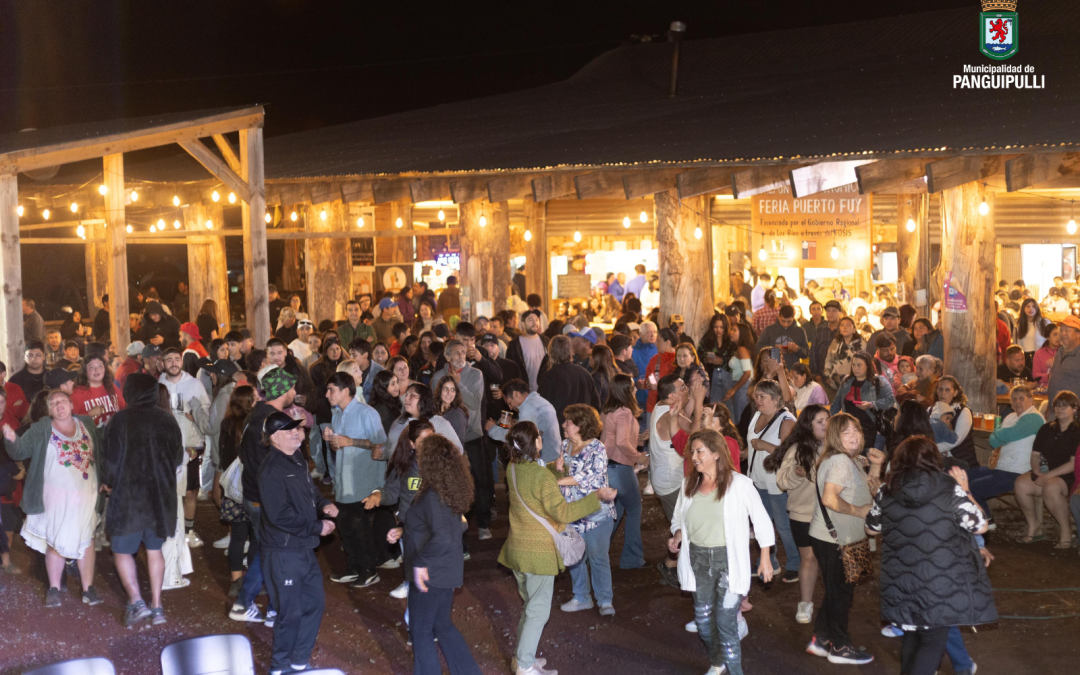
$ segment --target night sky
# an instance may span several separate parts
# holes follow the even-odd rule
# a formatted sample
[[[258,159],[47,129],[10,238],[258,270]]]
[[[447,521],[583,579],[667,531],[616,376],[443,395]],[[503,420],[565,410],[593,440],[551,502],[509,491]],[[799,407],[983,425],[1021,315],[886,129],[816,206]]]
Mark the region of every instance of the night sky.
[[[252,103],[267,104],[266,134],[276,135],[547,84],[567,78],[601,52],[647,34],[663,40],[671,20],[685,21],[690,39],[835,23],[970,5],[975,20],[979,0],[897,0],[810,2],[795,0],[740,2],[709,0],[592,0],[528,2],[406,2],[266,0],[113,1],[109,0],[0,0],[0,133],[72,123]]]

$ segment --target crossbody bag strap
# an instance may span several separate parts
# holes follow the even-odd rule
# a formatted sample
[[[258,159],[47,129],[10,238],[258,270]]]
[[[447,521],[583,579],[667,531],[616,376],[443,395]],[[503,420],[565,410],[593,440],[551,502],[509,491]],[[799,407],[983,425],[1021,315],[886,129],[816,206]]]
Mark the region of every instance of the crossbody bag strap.
[[[522,505],[528,513],[543,525],[550,535],[554,537],[560,534],[551,526],[549,522],[532,511],[524,501],[521,496],[516,483],[516,468],[514,463],[511,463],[510,469],[511,477],[514,482],[514,491]]]
[[[760,440],[765,435],[776,421],[782,417],[784,410],[778,410],[774,417],[758,435],[756,439]],[[753,448],[748,467],[748,471],[752,471],[756,459],[756,455],[759,451]]]
[[[815,492],[821,511],[826,528],[836,541],[839,546],[838,535],[828,513],[828,509],[823,503],[818,483],[819,475],[815,474]]]

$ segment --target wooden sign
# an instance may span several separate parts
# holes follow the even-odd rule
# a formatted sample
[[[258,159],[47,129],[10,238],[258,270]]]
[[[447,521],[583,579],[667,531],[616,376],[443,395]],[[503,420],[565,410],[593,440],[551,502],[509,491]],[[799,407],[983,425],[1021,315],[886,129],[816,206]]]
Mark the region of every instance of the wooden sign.
[[[573,273],[571,274],[557,276],[557,286],[558,298],[563,299],[567,299],[588,298],[591,293],[591,278],[588,274]]]
[[[859,194],[856,183],[832,189],[802,198],[794,198],[788,186],[751,197],[753,245],[752,258],[755,265],[766,267],[820,268],[870,270],[872,262],[871,225],[871,194]],[[761,249],[765,251],[765,260],[761,259]]]

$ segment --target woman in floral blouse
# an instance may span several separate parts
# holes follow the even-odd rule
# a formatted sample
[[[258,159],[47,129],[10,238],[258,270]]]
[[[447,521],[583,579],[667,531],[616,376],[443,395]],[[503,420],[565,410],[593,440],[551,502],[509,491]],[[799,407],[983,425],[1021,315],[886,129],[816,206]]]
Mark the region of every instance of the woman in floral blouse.
[[[599,439],[602,427],[597,411],[589,405],[576,404],[566,407],[564,414],[562,452],[554,465],[560,489],[568,503],[573,503],[608,485],[608,458],[604,444]],[[613,593],[609,557],[609,546],[614,524],[615,510],[611,502],[602,502],[599,510],[568,525],[582,535],[586,545],[586,555],[576,564],[570,567],[574,597],[560,607],[565,612],[574,612],[592,608],[589,577],[591,572],[592,585],[602,617],[616,614],[612,604]]]
[[[842,381],[851,374],[851,360],[855,353],[864,350],[864,343],[857,331],[855,322],[852,318],[845,316],[840,321],[836,336],[829,346],[824,367],[824,383],[831,394],[838,390]]]

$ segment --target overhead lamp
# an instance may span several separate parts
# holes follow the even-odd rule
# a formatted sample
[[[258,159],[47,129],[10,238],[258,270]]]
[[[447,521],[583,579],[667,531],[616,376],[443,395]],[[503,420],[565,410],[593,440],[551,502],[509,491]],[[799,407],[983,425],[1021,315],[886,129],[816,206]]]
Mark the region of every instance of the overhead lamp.
[[[173,199],[172,200],[173,205],[177,207],[180,206],[181,201],[179,197],[180,196],[174,195]]]
[[[979,214],[983,216],[987,215],[989,211],[989,207],[986,201],[982,201],[978,208]]]
[[[271,214],[267,212],[264,216],[264,221],[268,224],[272,223],[273,218]]]
[[[212,192],[211,197],[212,201],[216,203],[220,200],[220,196],[218,192],[216,190]]]
[[[214,228],[214,224],[212,220],[208,219],[206,222],[206,227],[208,230],[212,230]]]
[[[50,217],[51,213],[49,209],[44,209],[42,213],[43,218],[47,221]]]
[[[236,200],[236,196],[234,192],[230,192],[228,196],[228,200],[230,204],[235,204]]]
[[[137,202],[138,200],[138,194],[136,191],[132,190],[130,194],[130,201],[133,202]]]
[[[486,226],[487,222],[486,216],[482,215],[481,215],[478,222],[480,227],[484,227]]]
[[[133,226],[129,224],[126,228],[127,233],[133,233]]]
[[[181,227],[181,222],[177,219],[176,221],[175,219],[173,225],[174,229],[180,229]]]
[[[158,230],[163,231],[164,231],[166,225],[164,219],[159,219],[156,224]]]
[[[396,220],[395,224],[397,228],[402,228],[403,226],[403,222],[402,218],[398,217]]]
[[[152,224],[149,229],[150,232],[153,233],[157,231],[157,226],[154,224]]]
[[[703,235],[702,229],[700,227],[696,227],[694,233],[694,237],[698,240],[702,239]]]
[[[1069,235],[1075,235],[1077,231],[1077,224],[1074,219],[1070,219],[1066,225],[1066,229]]]
[[[103,196],[107,194],[108,190],[107,186],[104,184],[100,184],[98,190],[99,194]]]
[[[833,260],[837,260],[840,256],[840,251],[838,247],[834,245],[831,249],[830,255]]]
[[[364,218],[361,215],[357,220],[357,227],[359,228],[363,228],[365,224]]]
[[[623,227],[627,229],[631,228],[631,221],[629,216],[625,216],[623,220]]]
[[[647,212],[643,209],[640,213],[639,218],[641,223],[647,223],[648,221],[648,217]]]
[[[767,260],[767,253],[764,246],[762,241],[762,245],[759,250],[758,255],[758,259],[763,262]]]
[[[24,208],[22,205],[18,205],[16,209],[16,212],[18,217],[22,217],[24,213]]]
[[[76,231],[77,235],[81,238],[85,238],[85,228],[83,225],[79,225]]]
[[[294,212],[291,212],[290,217],[291,221],[296,222],[298,219],[298,215],[296,211],[292,211]]]
[[[906,230],[911,233],[915,232],[917,227],[916,223],[913,219],[909,218],[906,224]]]
[[[532,240],[532,234],[530,230],[525,230],[524,235],[524,240],[527,242]]]
[[[440,222],[446,221],[445,220],[445,214],[444,210],[440,209],[438,212],[437,217]]]
[[[72,202],[70,206],[70,210],[74,213],[78,213],[78,205],[76,202]]]
[[[580,231],[575,231],[574,236],[574,241],[580,243],[582,239],[582,237]]]
[[[320,219],[324,221],[326,221],[328,216],[326,210],[321,210],[320,215]]]

